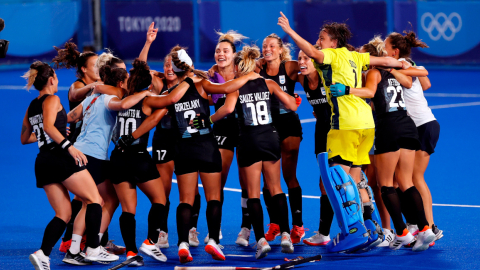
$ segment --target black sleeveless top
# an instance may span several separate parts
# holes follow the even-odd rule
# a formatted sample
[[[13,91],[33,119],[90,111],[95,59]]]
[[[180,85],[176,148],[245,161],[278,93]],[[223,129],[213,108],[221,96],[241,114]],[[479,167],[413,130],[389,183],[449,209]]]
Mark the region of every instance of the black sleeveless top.
[[[381,74],[382,79],[377,86],[377,90],[374,97],[372,99],[375,109],[376,114],[379,119],[384,117],[388,115],[388,113],[400,111],[406,111],[405,100],[404,102],[403,93],[404,89],[402,85],[398,82],[392,74],[384,70],[379,70]]]
[[[28,108],[28,119],[33,128],[37,139],[38,146],[41,151],[46,150],[51,150],[59,145],[53,141],[44,131],[43,120],[43,110],[42,105],[46,98],[51,95],[46,94],[39,98],[34,99],[30,104]],[[62,135],[66,138],[67,119],[67,115],[65,110],[62,105],[62,110],[57,113],[56,119],[54,125]]]
[[[142,108],[144,99],[143,99],[129,109],[120,111],[118,113],[116,123],[113,134],[112,139],[115,143],[122,135],[131,135],[143,122],[147,117],[143,112]],[[138,145],[146,148],[148,143],[149,136],[149,132],[146,133],[134,141],[131,145]]]
[[[241,130],[247,127],[268,125],[272,123],[272,116],[271,111],[272,107],[271,98],[272,97],[265,81],[265,79],[260,78],[255,80],[249,81],[239,89],[239,96],[237,100],[236,109],[238,116],[239,125]]]
[[[210,116],[210,112],[209,103],[208,99],[203,98],[198,92],[195,86],[191,86],[186,92],[184,96],[176,103],[168,107],[169,113],[172,118],[172,127],[179,133],[177,133],[180,138],[190,138],[196,136],[208,134],[212,133],[211,128],[197,129],[189,125],[190,121],[194,119],[197,114],[205,114],[206,116]]]
[[[69,140],[73,143],[75,142],[80,133],[82,124],[83,123],[82,120],[81,120],[76,123],[71,123],[70,126],[70,131]],[[70,99],[68,100],[69,104],[69,107],[70,111],[71,111],[77,107],[78,105],[82,103],[84,99],[83,99],[80,101],[70,101]],[[88,85],[81,79],[78,79],[74,82],[80,82],[84,84],[84,86]],[[87,96],[90,95],[91,91],[91,89],[87,94]],[[69,97],[69,92],[67,96]],[[70,88],[69,91],[70,93]]]
[[[277,75],[271,76],[267,74],[267,65],[265,64],[259,74],[264,78],[274,80],[280,87],[283,91],[288,93],[289,95],[294,96],[295,81],[291,80],[287,74],[285,66],[285,62],[282,62],[279,67],[279,71]],[[282,114],[291,112],[291,110],[286,109],[282,103],[277,100],[273,95],[271,99],[272,111],[273,114]]]
[[[321,121],[330,123],[331,113],[331,108],[327,100],[326,92],[324,88],[320,78],[317,86],[315,90],[311,90],[309,87],[308,80],[307,76],[304,76],[303,87],[306,94],[307,99],[311,106],[312,106],[317,118],[317,121],[320,122]]]
[[[171,129],[171,115],[168,111],[165,116],[161,119],[159,123],[157,124],[156,129],[154,133],[154,137],[158,136],[157,135],[157,130],[159,131],[162,129]],[[169,89],[168,88],[166,79],[162,79],[163,81],[163,87],[161,91],[160,90],[160,95],[163,95],[168,94],[175,89],[178,84]]]

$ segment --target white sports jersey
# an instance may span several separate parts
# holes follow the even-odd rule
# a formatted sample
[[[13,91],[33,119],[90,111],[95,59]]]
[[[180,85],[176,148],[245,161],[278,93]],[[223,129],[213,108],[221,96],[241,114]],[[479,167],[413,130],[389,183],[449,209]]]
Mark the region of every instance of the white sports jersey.
[[[436,120],[431,110],[428,106],[428,103],[424,95],[422,87],[420,82],[418,78],[412,77],[413,81],[412,88],[408,89],[405,89],[404,93],[404,97],[408,115],[410,116],[415,123],[417,127],[429,122]],[[400,61],[405,59],[401,58]]]

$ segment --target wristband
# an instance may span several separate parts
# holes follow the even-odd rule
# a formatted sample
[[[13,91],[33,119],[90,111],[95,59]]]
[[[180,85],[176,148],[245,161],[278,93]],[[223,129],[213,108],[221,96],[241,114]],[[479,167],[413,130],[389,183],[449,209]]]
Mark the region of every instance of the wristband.
[[[213,122],[211,118],[211,115],[209,118],[210,124],[213,124]]]
[[[193,81],[190,77],[187,77],[184,81],[188,83],[190,87],[195,87],[195,85]]]
[[[60,145],[62,149],[67,150],[68,150],[69,147],[72,146],[71,142],[69,140],[65,139],[58,145]]]
[[[345,95],[349,95],[350,93],[350,86],[345,86]]]

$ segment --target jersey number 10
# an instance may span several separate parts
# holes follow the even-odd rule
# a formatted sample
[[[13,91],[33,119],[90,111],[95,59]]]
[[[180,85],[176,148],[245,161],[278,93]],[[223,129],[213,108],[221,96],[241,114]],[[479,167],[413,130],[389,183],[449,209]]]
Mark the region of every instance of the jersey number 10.
[[[121,116],[118,121],[119,121],[120,125],[120,136],[127,135],[131,135],[136,129],[136,120],[132,118],[127,118],[125,121],[125,118],[121,118]],[[129,131],[129,126],[131,126],[131,128]]]

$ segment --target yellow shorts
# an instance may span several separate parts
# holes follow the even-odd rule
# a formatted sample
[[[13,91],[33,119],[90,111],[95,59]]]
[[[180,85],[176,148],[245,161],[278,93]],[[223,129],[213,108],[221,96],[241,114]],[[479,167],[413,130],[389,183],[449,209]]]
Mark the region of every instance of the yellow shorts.
[[[352,163],[352,165],[363,165],[370,164],[369,152],[373,145],[375,133],[375,128],[370,129],[344,130],[331,129],[327,136],[327,144],[328,158],[330,159],[339,155],[344,160]]]

